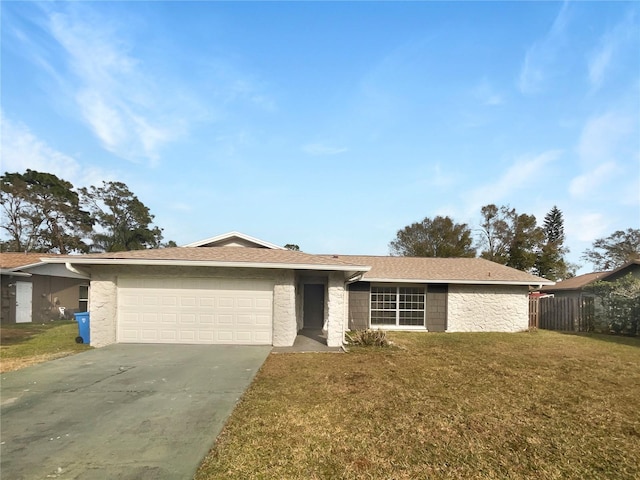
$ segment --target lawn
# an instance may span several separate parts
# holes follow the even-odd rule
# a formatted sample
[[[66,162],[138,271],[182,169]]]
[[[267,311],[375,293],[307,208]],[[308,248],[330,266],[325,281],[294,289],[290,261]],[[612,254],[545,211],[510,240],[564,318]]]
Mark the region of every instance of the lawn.
[[[543,479],[640,479],[640,339],[537,331],[517,334],[430,334],[394,333],[395,349],[361,348],[346,354],[272,354],[240,402],[215,445],[199,469],[196,480],[264,478],[285,479]]]
[[[24,367],[88,350],[90,346],[75,343],[75,339],[78,335],[78,324],[74,321],[56,321],[43,323],[7,324],[0,325],[0,372],[13,371]]]

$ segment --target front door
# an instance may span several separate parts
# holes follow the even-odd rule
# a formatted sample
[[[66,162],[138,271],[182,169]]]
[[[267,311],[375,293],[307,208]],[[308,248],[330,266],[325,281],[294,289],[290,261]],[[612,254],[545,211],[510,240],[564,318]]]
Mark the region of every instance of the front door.
[[[32,322],[32,283],[18,281],[15,283],[16,287],[16,323],[27,323]]]
[[[310,329],[322,329],[324,324],[324,304],[325,286],[322,284],[304,284],[304,308],[303,317],[304,315],[303,327]]]

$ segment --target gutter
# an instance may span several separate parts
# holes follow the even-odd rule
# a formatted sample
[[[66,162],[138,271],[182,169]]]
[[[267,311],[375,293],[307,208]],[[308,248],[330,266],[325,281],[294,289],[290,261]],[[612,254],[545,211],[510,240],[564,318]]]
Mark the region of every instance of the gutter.
[[[249,268],[278,269],[342,271],[352,272],[355,270],[362,272],[366,272],[370,270],[371,266],[349,265],[313,264],[279,263],[228,261],[194,260],[162,260],[134,259],[80,258],[71,260],[67,257],[66,259],[55,259],[47,260],[46,263],[60,263],[78,265],[136,265],[159,266],[180,266],[195,267],[199,266],[208,267],[226,267]]]
[[[541,283],[537,281],[532,282],[522,281],[497,281],[475,280],[470,279],[466,280],[436,279],[431,280],[417,279],[396,279],[374,278],[365,278],[366,281],[374,283],[395,283],[430,284],[450,284],[473,285],[517,285],[521,286],[542,285],[555,285],[555,282],[549,281],[550,282]]]

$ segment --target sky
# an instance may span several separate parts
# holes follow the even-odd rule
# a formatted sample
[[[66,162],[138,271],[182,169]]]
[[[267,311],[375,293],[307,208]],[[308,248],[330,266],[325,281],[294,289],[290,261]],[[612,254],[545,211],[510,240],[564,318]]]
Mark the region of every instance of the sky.
[[[124,182],[151,211],[166,240],[184,244],[235,230],[280,245],[295,243],[305,252],[386,255],[397,231],[428,216],[447,215],[478,232],[481,206],[493,203],[535,215],[540,224],[554,204],[563,212],[569,261],[580,265],[579,274],[593,269],[579,258],[594,240],[626,228],[640,228],[640,5],[636,2],[162,2],[54,2],[1,1],[0,170],[23,173],[27,168],[52,173],[80,188],[112,180]]]

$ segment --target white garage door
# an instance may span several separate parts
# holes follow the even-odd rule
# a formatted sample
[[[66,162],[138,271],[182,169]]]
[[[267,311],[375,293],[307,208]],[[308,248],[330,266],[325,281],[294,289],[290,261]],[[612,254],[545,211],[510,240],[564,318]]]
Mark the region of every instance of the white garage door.
[[[177,343],[200,344],[272,344],[272,317],[273,283],[262,280],[243,280],[200,278],[125,278],[118,279],[118,326],[117,331],[118,343]]]

